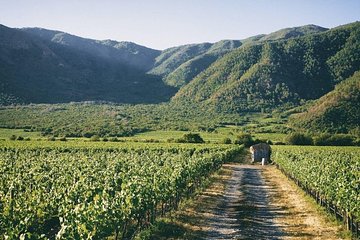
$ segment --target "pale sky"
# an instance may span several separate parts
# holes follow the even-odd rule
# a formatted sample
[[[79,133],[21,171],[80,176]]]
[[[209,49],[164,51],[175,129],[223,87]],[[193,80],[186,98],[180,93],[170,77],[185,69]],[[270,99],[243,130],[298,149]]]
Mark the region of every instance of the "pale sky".
[[[329,28],[360,20],[360,0],[96,0],[0,0],[0,23],[9,27],[39,27],[67,32],[79,36],[101,40],[106,39],[111,39],[119,41],[130,41],[156,49],[161,49],[190,43],[215,42],[224,39],[242,39],[259,34],[272,32],[282,28],[313,24]]]

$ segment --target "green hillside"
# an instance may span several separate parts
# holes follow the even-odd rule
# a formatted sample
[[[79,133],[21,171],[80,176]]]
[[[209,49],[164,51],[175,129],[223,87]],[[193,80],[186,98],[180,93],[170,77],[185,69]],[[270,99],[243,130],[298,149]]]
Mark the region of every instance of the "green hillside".
[[[185,85],[193,79],[194,77],[207,68],[220,57],[234,49],[235,49],[241,46],[241,42],[232,40],[224,40],[213,44],[205,53],[197,56],[183,63],[172,72],[166,76],[165,81],[169,85],[177,87],[181,87]]]
[[[319,99],[304,112],[293,115],[290,119],[290,123],[296,127],[319,132],[342,133],[349,133],[360,134],[360,72],[358,71],[351,77],[338,84],[334,90]]]
[[[187,45],[177,47],[164,50],[158,57],[153,69],[149,73],[162,76],[164,80],[164,82],[171,86],[178,87],[184,86],[213,63],[227,53],[242,46],[240,45],[283,39],[288,39],[301,36],[314,34],[325,31],[328,29],[313,25],[307,25],[305,26],[282,29],[273,33],[254,36],[240,41],[238,40],[223,40],[209,45],[208,43]]]
[[[206,52],[211,48],[212,44],[210,43],[203,43],[199,44],[192,44],[175,47],[167,49],[161,52],[161,54],[157,57],[153,68],[149,73],[165,77],[173,71],[182,64],[187,61],[193,58]]]
[[[223,112],[236,112],[270,110],[282,106],[295,106],[306,100],[317,99],[333,89],[336,84],[352,75],[355,71],[360,69],[360,23],[356,22],[317,34],[283,40],[259,42],[243,46],[229,53],[214,63],[185,86],[173,97],[172,102],[184,102],[193,101],[208,104]]]

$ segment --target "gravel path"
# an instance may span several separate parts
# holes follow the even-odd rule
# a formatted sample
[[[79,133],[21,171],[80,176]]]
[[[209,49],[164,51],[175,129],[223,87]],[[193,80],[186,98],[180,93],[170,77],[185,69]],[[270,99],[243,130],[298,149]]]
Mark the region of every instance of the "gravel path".
[[[280,212],[281,209],[278,209],[269,205],[269,192],[272,188],[266,184],[261,173],[261,166],[247,165],[226,165],[223,166],[232,170],[232,176],[226,183],[226,188],[221,200],[213,209],[210,209],[213,214],[207,221],[210,226],[206,239],[279,239],[283,234],[282,230],[275,224],[274,219]]]

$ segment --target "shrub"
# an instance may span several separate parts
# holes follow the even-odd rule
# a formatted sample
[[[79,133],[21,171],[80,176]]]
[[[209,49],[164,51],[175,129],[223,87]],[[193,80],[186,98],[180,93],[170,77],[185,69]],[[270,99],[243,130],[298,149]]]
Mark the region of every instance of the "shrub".
[[[237,144],[242,144],[246,147],[249,147],[254,144],[254,141],[251,135],[249,134],[241,134],[239,135],[238,135],[234,143]]]
[[[11,135],[9,138],[9,140],[13,140],[12,141],[16,140],[17,136],[16,138],[16,135]]]
[[[186,143],[185,139],[181,138],[177,139],[176,138],[174,142],[177,143]]]
[[[20,136],[19,137],[18,135],[17,140],[20,141],[24,140],[24,137]]]
[[[314,145],[321,146],[327,146],[329,143],[329,141],[328,141],[331,136],[332,135],[326,134],[320,134],[322,135],[315,136],[314,139]]]
[[[350,135],[336,134],[338,135],[334,135],[329,139],[332,144],[332,145],[337,146],[350,146],[354,145],[354,141],[355,139]]]
[[[231,139],[227,137],[228,138],[224,138],[222,141],[223,144],[231,144],[232,143]]]
[[[93,135],[92,137],[91,135],[90,141],[95,141],[93,142],[97,141],[100,141],[100,137],[97,135]]]
[[[64,135],[63,137],[59,138],[59,141],[67,141],[67,139]]]
[[[90,138],[95,134],[87,132],[83,134],[83,137],[88,138]]]
[[[147,139],[143,142],[152,143],[159,143],[160,141],[156,139]]]
[[[205,142],[200,135],[201,134],[195,133],[189,133],[187,134],[183,134],[185,135],[181,138],[179,140],[178,138],[176,142],[183,143],[205,143]]]
[[[102,140],[103,142],[107,142],[110,141],[106,138],[103,138]]]
[[[349,146],[356,145],[356,141],[353,136],[349,135],[341,134],[329,135],[331,134],[324,134],[314,137],[314,145],[323,146]]]
[[[48,141],[55,141],[56,140],[54,136],[52,136],[48,138]]]
[[[285,138],[285,142],[290,145],[313,145],[313,140],[310,136],[300,133],[292,133]]]

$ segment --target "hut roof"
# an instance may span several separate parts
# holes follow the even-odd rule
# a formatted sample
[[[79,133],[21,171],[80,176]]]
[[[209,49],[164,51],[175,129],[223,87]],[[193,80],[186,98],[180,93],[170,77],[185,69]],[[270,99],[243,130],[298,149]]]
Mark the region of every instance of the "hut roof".
[[[265,151],[269,151],[270,149],[270,148],[269,144],[265,143],[261,143],[253,145],[250,148],[250,150],[251,152],[256,151],[260,151],[258,150]]]

